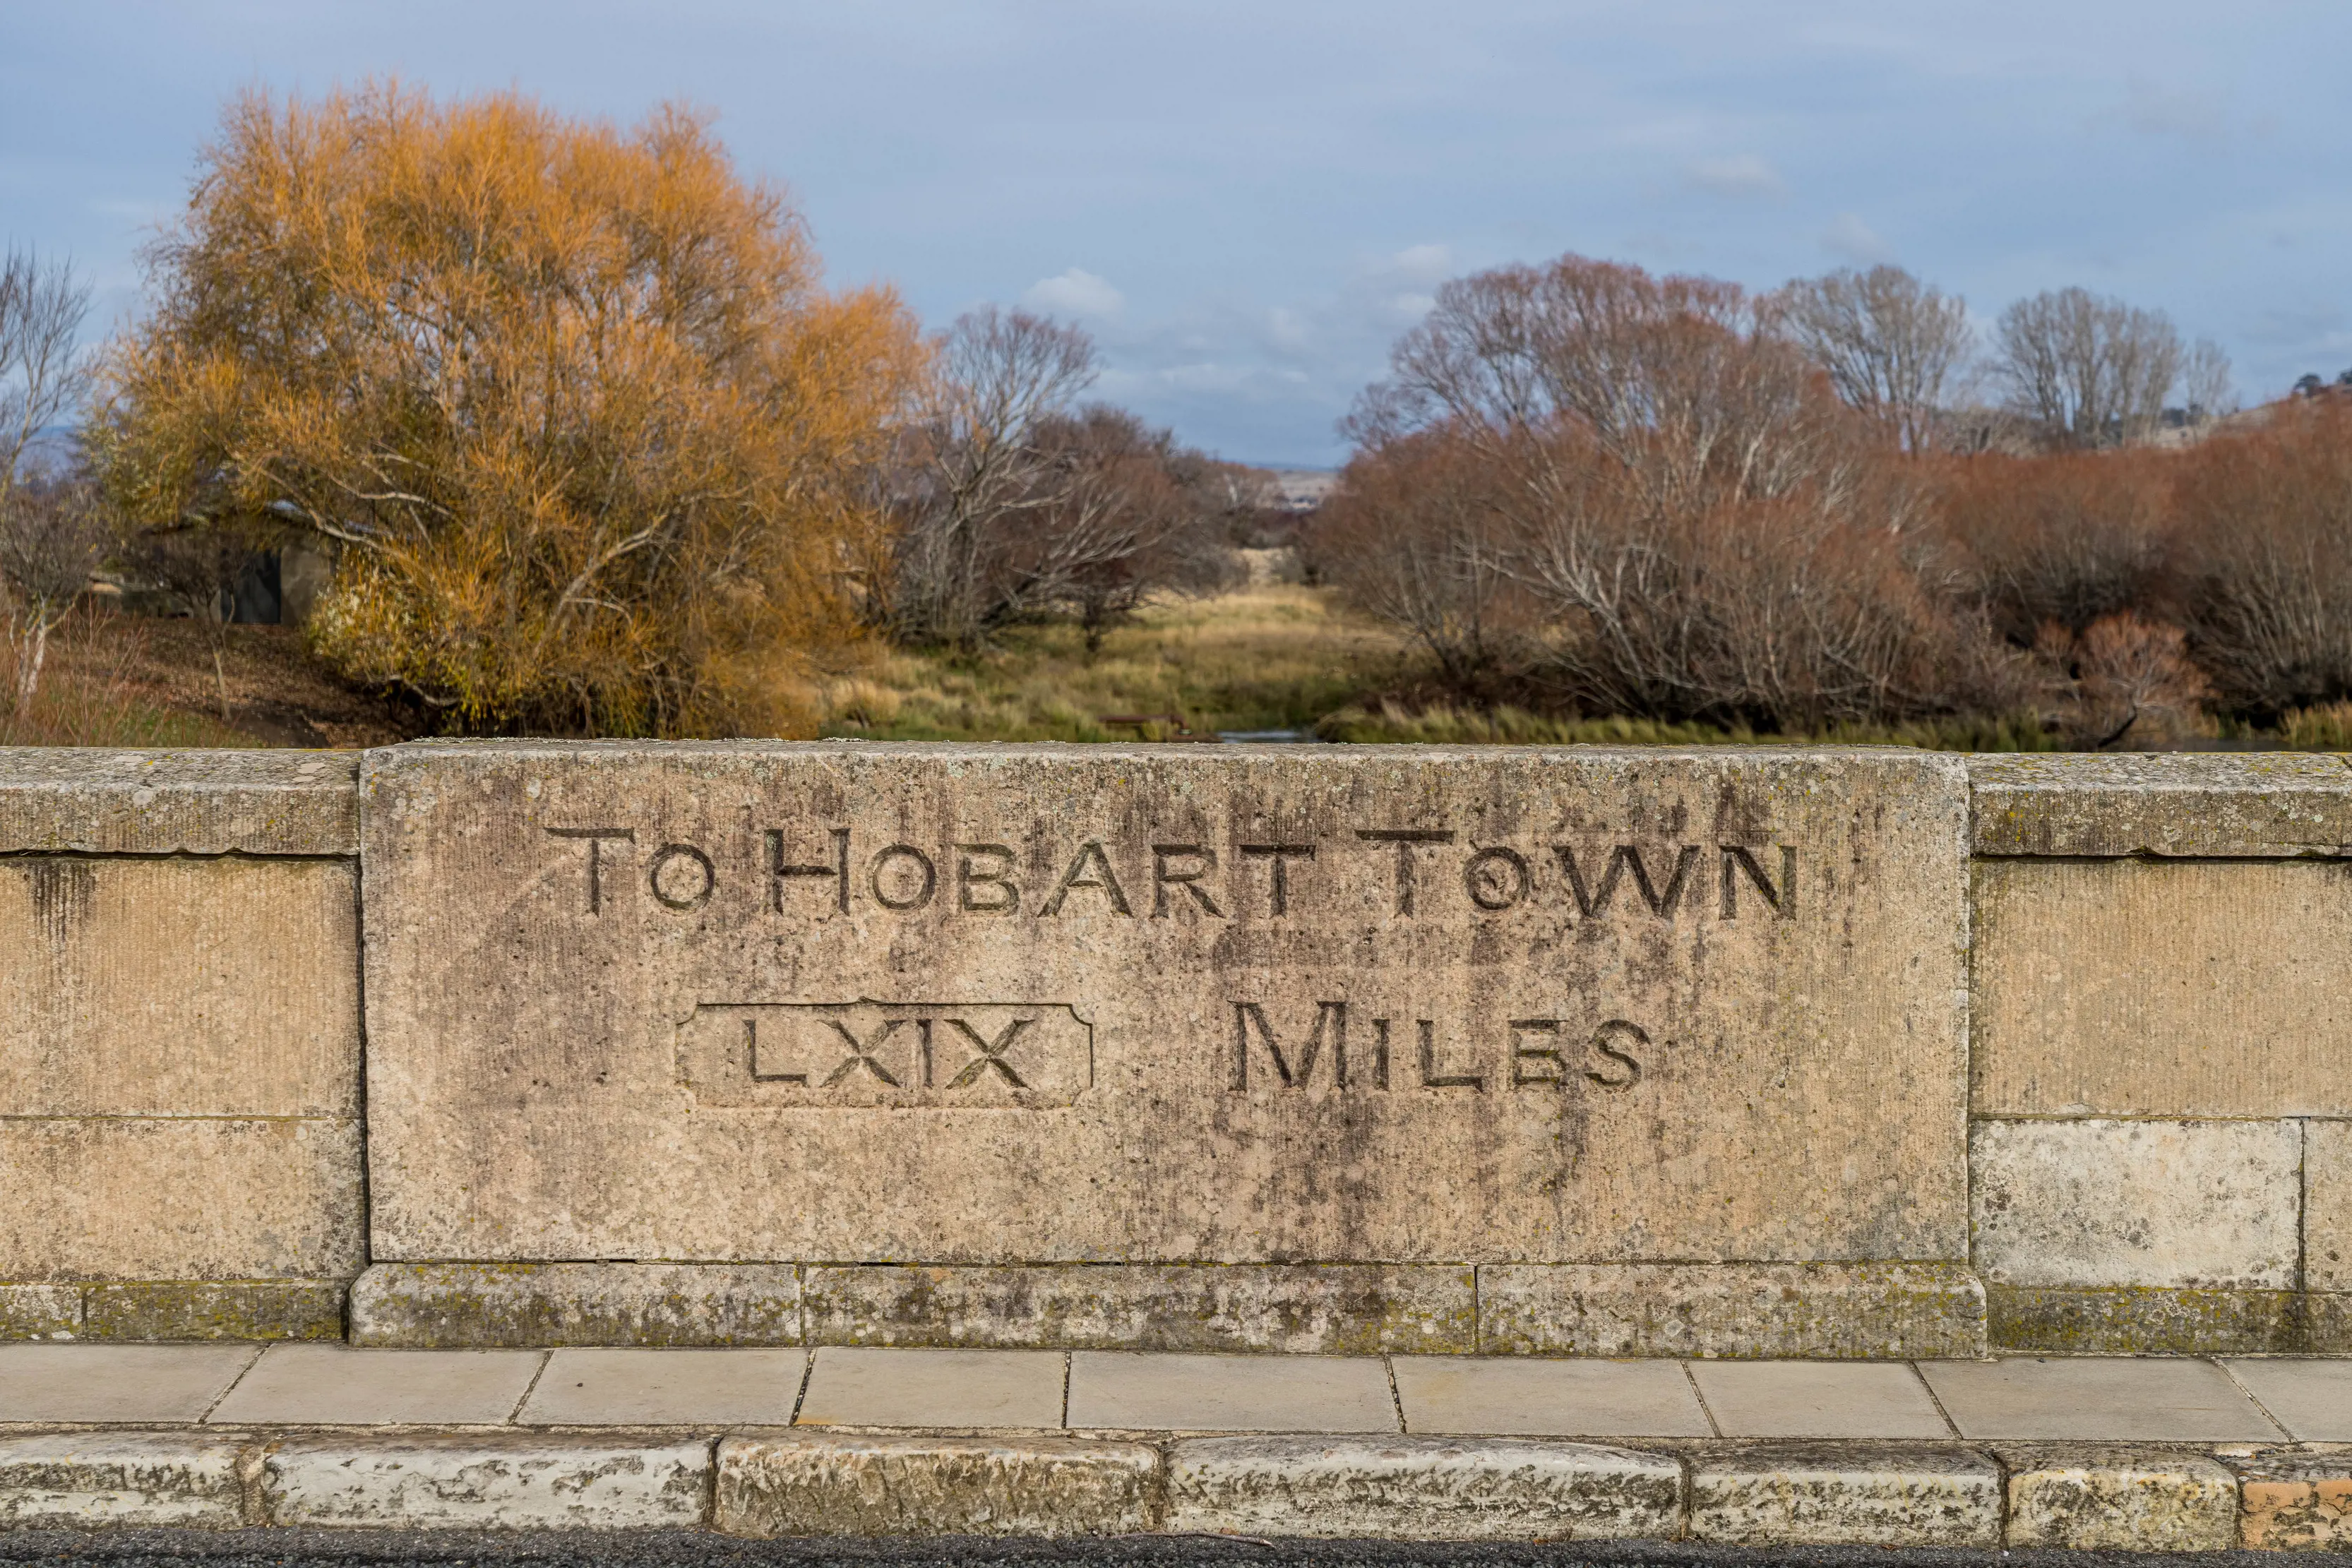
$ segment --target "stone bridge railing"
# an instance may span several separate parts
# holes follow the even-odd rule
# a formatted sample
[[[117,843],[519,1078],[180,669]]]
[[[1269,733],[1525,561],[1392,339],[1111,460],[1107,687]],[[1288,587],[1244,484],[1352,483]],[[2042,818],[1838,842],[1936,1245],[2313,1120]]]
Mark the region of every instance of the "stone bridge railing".
[[[440,743],[349,753],[0,751],[0,1335],[103,1339],[340,1337],[383,1344],[822,1343],[1825,1356],[2044,1352],[2352,1351],[2352,772],[2336,757],[1958,758],[1906,751]]]

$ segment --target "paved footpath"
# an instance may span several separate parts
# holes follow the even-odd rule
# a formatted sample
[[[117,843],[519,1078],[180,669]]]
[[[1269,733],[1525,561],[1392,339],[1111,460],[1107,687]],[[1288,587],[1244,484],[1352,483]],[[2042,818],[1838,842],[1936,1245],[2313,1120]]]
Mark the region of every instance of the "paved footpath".
[[[1749,1546],[2064,1547],[2167,1551],[2352,1546],[2352,1359],[2052,1358],[1907,1364],[1260,1356],[905,1349],[378,1351],[324,1344],[0,1345],[0,1519],[16,1528],[703,1530],[746,1537],[1230,1535],[1370,1540],[1650,1542]]]

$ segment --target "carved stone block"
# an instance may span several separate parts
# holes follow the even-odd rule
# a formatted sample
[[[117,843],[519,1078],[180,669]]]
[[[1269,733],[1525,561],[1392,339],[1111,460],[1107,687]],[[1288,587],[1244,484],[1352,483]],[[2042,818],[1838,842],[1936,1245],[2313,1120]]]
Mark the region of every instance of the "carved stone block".
[[[1965,1258],[1966,783],[1958,760],[1918,752],[1271,748],[425,743],[370,754],[362,778],[372,1227],[377,1259],[971,1263],[1951,1260]]]

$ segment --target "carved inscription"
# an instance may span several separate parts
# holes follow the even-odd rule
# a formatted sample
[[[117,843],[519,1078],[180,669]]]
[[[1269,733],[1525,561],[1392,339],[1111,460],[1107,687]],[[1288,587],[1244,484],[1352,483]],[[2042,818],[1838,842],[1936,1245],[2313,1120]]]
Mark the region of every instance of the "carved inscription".
[[[799,836],[765,828],[757,865],[729,864],[727,853],[688,841],[646,842],[632,826],[544,826],[551,839],[581,844],[576,913],[600,917],[614,902],[618,882],[635,876],[657,907],[680,915],[703,910],[725,880],[751,873],[765,882],[761,904],[770,915],[813,918],[868,905],[900,915],[938,908],[955,915],[1059,917],[1087,914],[1132,920],[1198,922],[1327,917],[1339,909],[1349,877],[1380,883],[1379,904],[1400,921],[1550,906],[1587,922],[1640,911],[1658,920],[1795,919],[1799,906],[1799,851],[1791,844],[1690,843],[1513,844],[1465,842],[1450,829],[1360,828],[1341,846],[1300,842],[1118,841],[1087,836],[1041,857],[1058,871],[1041,877],[1027,870],[1041,860],[1002,842],[860,842],[846,826]]]
[[[1067,1004],[892,1004],[863,1001],[841,1004],[704,1004],[678,1030],[680,1079],[708,1104],[847,1108],[1030,1109],[1069,1105],[1092,1082],[1092,1028]]]
[[[1375,1092],[1523,1091],[1538,1088],[1625,1090],[1640,1082],[1655,1042],[1642,1026],[1618,1017],[1593,1023],[1553,1018],[1513,1018],[1502,1026],[1444,1024],[1430,1018],[1354,1017],[1348,1001],[1318,1001],[1310,1022],[1298,1011],[1284,1012],[1256,1001],[1234,1001],[1227,1088],[1234,1092],[1320,1088]]]

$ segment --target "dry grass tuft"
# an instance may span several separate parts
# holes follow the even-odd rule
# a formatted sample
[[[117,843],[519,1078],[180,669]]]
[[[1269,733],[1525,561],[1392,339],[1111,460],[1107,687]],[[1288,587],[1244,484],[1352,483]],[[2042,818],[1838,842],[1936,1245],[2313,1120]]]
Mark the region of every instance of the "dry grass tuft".
[[[84,612],[66,618],[53,633],[38,686],[31,703],[22,709],[0,697],[0,746],[74,746],[141,748],[251,746],[254,738],[205,716],[162,703],[139,677],[145,653],[145,628],[121,617]],[[0,693],[14,693],[19,651],[11,641],[0,640]]]
[[[1141,611],[1133,623],[1109,631],[1100,652],[1089,658],[1076,626],[1047,623],[1011,628],[993,648],[973,655],[893,651],[823,687],[824,736],[888,739],[1097,741],[1136,738],[1135,728],[1103,725],[1104,716],[1175,714],[1194,731],[1307,729],[1333,710],[1396,678],[1408,666],[1407,651],[1400,636],[1341,609],[1328,590],[1267,582],[1218,597],[1166,601]]]
[[[1887,726],[1836,725],[1814,733],[1760,733],[1748,728],[1620,716],[1584,718],[1549,716],[1507,706],[1484,710],[1436,704],[1408,709],[1387,700],[1371,706],[1350,706],[1328,716],[1315,727],[1321,739],[1359,743],[1664,746],[1772,744],[1889,745],[1956,751],[2040,751],[2067,748],[2035,716],[1926,721]]]

